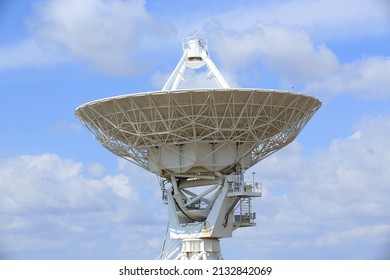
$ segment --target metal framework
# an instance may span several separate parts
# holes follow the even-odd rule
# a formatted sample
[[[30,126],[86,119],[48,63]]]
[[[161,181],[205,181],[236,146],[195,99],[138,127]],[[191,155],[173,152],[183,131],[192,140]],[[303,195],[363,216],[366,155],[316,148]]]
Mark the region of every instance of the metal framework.
[[[81,121],[95,136],[101,144],[115,154],[128,160],[160,176],[170,178],[171,174],[183,173],[192,174],[221,172],[227,174],[234,171],[235,165],[242,160],[243,167],[247,169],[274,152],[285,146],[295,138],[319,107],[321,103],[316,99],[304,95],[281,91],[250,89],[196,89],[179,91],[135,94],[114,97],[88,103],[79,107],[75,112]]]
[[[279,149],[293,141],[321,105],[320,101],[310,96],[284,91],[257,89],[230,88],[209,57],[206,41],[195,35],[188,38],[183,42],[183,56],[162,91],[123,95],[90,102],[77,108],[74,113],[103,146],[115,154],[159,176],[163,200],[169,207],[169,231],[170,239],[182,240],[171,247],[165,246],[159,258],[196,259],[222,259],[219,238],[230,237],[235,229],[255,225],[255,214],[252,210],[251,198],[261,196],[261,185],[255,182],[249,183],[243,181],[243,172]],[[177,89],[187,68],[197,69],[206,66],[210,76],[216,79],[220,88],[214,89]]]
[[[194,69],[198,69],[206,65],[208,72],[207,77],[210,79],[215,78],[218,86],[221,88],[229,88],[229,86],[209,56],[207,44],[207,40],[198,36],[199,35],[195,35],[185,38],[182,43],[183,54],[181,59],[164,86],[162,90],[165,91],[173,91],[178,89],[180,83],[186,79],[184,75],[187,68]]]

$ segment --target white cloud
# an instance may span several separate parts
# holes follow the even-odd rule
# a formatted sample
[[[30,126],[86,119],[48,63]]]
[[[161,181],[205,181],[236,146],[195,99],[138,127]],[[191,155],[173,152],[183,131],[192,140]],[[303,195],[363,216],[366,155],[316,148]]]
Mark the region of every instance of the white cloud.
[[[38,40],[32,38],[28,38],[18,42],[0,47],[0,70],[4,70],[21,68],[26,67],[39,67],[61,63],[67,60],[65,55],[57,45],[50,43],[46,42],[42,42]]]
[[[123,198],[127,199],[131,201],[138,200],[138,196],[136,192],[129,186],[129,178],[122,174],[118,174],[120,175],[112,176],[108,175],[104,177],[104,182],[119,196]]]
[[[348,191],[352,196],[356,192],[360,194],[366,193],[364,197],[369,197],[375,190],[382,191],[387,191],[387,180],[389,179],[387,169],[390,163],[390,151],[387,144],[390,134],[390,119],[386,117],[369,118],[367,117],[357,125],[355,133],[345,139],[336,140],[330,145],[329,150],[320,154],[319,158],[315,159],[318,163],[317,179],[316,186],[322,189],[328,188],[332,183],[332,177],[337,183],[338,187]],[[338,166],[336,170],[334,166]]]
[[[327,97],[338,95],[351,95],[371,99],[388,98],[390,94],[390,81],[387,76],[390,71],[390,57],[384,56],[372,56],[344,63],[341,63],[335,53],[323,44],[315,44],[305,30],[294,28],[279,24],[259,24],[240,32],[228,30],[220,26],[210,25],[208,31],[213,47],[213,54],[217,55],[223,69],[230,73],[230,77],[235,81],[244,81],[253,69],[259,67],[259,63],[265,66],[263,72],[255,73],[255,84],[261,84],[263,77],[271,74],[285,87],[297,86],[304,89],[304,91],[318,96]],[[245,71],[245,75],[240,74]]]
[[[156,20],[145,8],[145,0],[133,0],[125,1],[117,0],[109,1],[99,0],[71,1],[59,0],[46,0],[35,3],[32,16],[27,20],[30,36],[17,42],[0,47],[0,70],[5,70],[25,67],[49,65],[78,60],[88,64],[97,70],[112,75],[125,75],[142,73],[153,63],[148,54],[151,50],[156,51],[156,43],[172,36],[175,32],[172,25]]]
[[[74,56],[86,61],[99,70],[107,73],[121,75],[143,72],[151,61],[141,54],[150,44],[172,34],[172,27],[165,23],[158,22],[145,10],[145,1],[140,0],[126,1],[117,0],[113,1],[94,0],[78,1],[50,0],[38,5],[36,9],[36,15],[30,24],[33,35],[41,40],[55,43],[65,48]]]
[[[156,238],[152,238],[154,239],[147,240],[147,243],[150,247],[160,249],[161,247],[162,242],[163,238],[164,237],[158,237]]]
[[[373,56],[341,65],[336,71],[330,72],[328,76],[321,79],[309,81],[308,82],[306,87],[308,91],[325,93],[331,95],[348,94],[357,95],[366,98],[374,99],[383,98],[388,98],[390,95],[390,81],[387,74],[390,73],[390,57],[375,57]]]
[[[208,37],[212,57],[216,56],[217,65],[226,73],[226,78],[230,84],[250,87],[273,83],[275,79],[284,88],[298,88],[322,97],[345,94],[368,98],[389,98],[389,80],[386,75],[389,71],[389,56],[380,56],[356,57],[351,60],[344,62],[341,56],[331,49],[327,42],[339,44],[348,40],[349,45],[356,38],[358,44],[363,45],[360,40],[369,40],[373,38],[386,38],[390,31],[389,5],[385,0],[367,1],[352,1],[300,0],[298,1],[282,1],[259,3],[237,3],[234,8],[226,9],[208,16],[196,17],[188,24],[188,16],[176,18],[179,34],[184,36],[196,30],[204,33]]]
[[[273,24],[277,24],[303,29],[312,37],[318,41],[327,40],[335,40],[340,41],[366,37],[366,36],[375,37],[386,36],[390,30],[389,20],[390,10],[387,0],[361,0],[358,4],[353,0],[340,1],[318,0],[284,0],[280,1],[243,1],[231,3],[233,1],[226,1],[219,4],[205,5],[196,8],[196,12],[188,13],[183,9],[175,10],[174,21],[180,37],[186,36],[194,31],[203,32],[207,23],[212,22],[224,27],[229,30],[233,30],[239,33],[252,28],[256,23]],[[166,18],[173,18],[172,13],[165,12]]]
[[[322,247],[335,246],[340,246],[343,244],[348,243],[353,244],[365,242],[365,240],[371,240],[375,243],[383,244],[387,241],[386,238],[390,237],[390,225],[386,224],[378,224],[380,225],[368,226],[356,226],[350,229],[345,230],[341,230],[337,232],[332,232],[326,233],[318,238],[316,241],[316,246]]]
[[[224,68],[228,69],[233,72],[251,67],[260,62],[266,66],[269,70],[283,80],[291,81],[295,83],[302,83],[307,81],[323,79],[335,71],[339,68],[339,63],[335,54],[324,45],[315,45],[305,31],[278,24],[257,24],[257,25],[241,32],[229,31],[217,26],[211,26],[207,29],[212,40],[213,49],[218,57]]]
[[[37,156],[22,156],[10,158],[2,161],[0,165],[0,189],[1,197],[0,210],[4,213],[22,213],[48,211],[55,209],[83,209],[91,207],[94,208],[106,208],[108,205],[104,200],[94,196],[94,192],[105,188],[98,180],[87,180],[81,175],[83,164],[67,159],[62,159],[54,154],[45,154]]]
[[[358,37],[378,35],[380,36],[389,32],[389,6],[386,0],[364,0],[357,3],[353,0],[340,1],[318,0],[288,0],[284,1],[270,1],[260,4],[260,2],[237,4],[236,8],[213,16],[213,20],[221,23],[227,28],[242,31],[252,27],[254,23],[259,22],[270,24],[278,23],[289,26],[297,26],[306,30],[314,37],[319,38],[333,38],[345,40]]]
[[[86,168],[89,176],[90,176],[93,178],[100,178],[104,176],[105,172],[105,168],[101,165],[97,163],[90,163],[85,165]]]
[[[52,258],[104,258],[147,258],[151,259],[158,255],[156,243],[159,238],[163,238],[165,223],[160,217],[162,205],[153,191],[159,189],[154,176],[136,166],[124,161],[119,161],[119,173],[114,175],[106,174],[100,165],[95,163],[86,164],[69,159],[62,158],[54,154],[18,156],[0,160],[0,244],[7,244],[0,249],[0,257],[33,259]],[[138,244],[128,248],[129,239]],[[148,239],[155,241],[148,245]]]
[[[92,210],[99,211],[116,210],[113,206],[115,199],[123,198],[134,205],[126,210],[129,210],[139,205],[140,193],[132,184],[146,183],[145,178],[138,181],[134,178],[130,180],[127,174],[119,173],[115,175],[104,174],[103,166],[95,163],[85,164],[68,159],[64,159],[55,154],[44,154],[35,156],[21,156],[5,159],[0,162],[0,211],[9,214],[25,214],[31,212],[51,213],[51,211],[88,211]]]
[[[345,258],[349,259],[364,258],[372,259],[384,257],[383,253],[390,244],[390,228],[388,224],[390,209],[390,191],[388,183],[390,179],[388,168],[390,164],[390,149],[387,144],[390,136],[390,116],[364,118],[356,127],[355,131],[351,136],[333,141],[328,147],[312,156],[305,156],[300,146],[294,143],[263,161],[246,173],[250,174],[255,170],[257,178],[263,183],[265,193],[262,198],[252,201],[257,213],[257,227],[233,234],[241,239],[250,240],[243,250],[247,250],[248,258],[298,258],[302,259],[311,258],[312,254],[319,258]],[[271,246],[267,243],[275,241],[275,244]]]

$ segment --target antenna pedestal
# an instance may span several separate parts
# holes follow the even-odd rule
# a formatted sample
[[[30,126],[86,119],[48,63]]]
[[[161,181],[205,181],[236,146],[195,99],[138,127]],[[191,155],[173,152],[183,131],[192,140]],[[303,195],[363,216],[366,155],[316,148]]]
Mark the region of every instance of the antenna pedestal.
[[[208,239],[184,239],[182,242],[182,253],[178,257],[179,260],[222,260],[221,251],[219,241],[219,239],[215,238],[210,238]]]
[[[180,250],[180,242],[181,244],[181,251],[175,259],[190,260],[222,259],[219,241],[222,238],[231,237],[234,230],[240,227],[253,226],[255,225],[254,221],[255,215],[250,206],[250,201],[252,197],[261,197],[261,189],[259,184],[247,183],[242,180],[242,173],[234,173],[229,175],[225,175],[212,181],[207,181],[211,184],[201,186],[201,183],[205,182],[204,179],[186,178],[177,178],[172,175],[171,181],[172,187],[167,190],[167,201],[169,212],[169,221],[170,239],[175,240],[181,240],[174,248],[170,247],[163,248],[164,253],[159,258],[164,259]],[[202,189],[199,191],[195,190],[198,188]]]

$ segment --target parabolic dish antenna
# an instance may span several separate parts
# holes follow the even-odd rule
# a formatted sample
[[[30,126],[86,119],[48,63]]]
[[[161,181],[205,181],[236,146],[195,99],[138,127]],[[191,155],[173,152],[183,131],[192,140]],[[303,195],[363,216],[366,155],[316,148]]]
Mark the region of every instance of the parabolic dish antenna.
[[[254,226],[256,216],[252,209],[252,197],[261,197],[261,184],[254,182],[244,182],[243,175],[244,171],[293,141],[321,105],[320,101],[310,96],[286,91],[259,89],[230,88],[208,55],[207,42],[195,34],[183,41],[183,56],[162,90],[157,92],[149,92],[116,96],[86,103],[75,110],[75,114],[103,146],[115,154],[159,176],[164,201],[168,206],[170,239],[181,241],[170,247],[165,245],[159,259],[222,259],[219,243],[220,238],[231,237],[234,230],[240,227]],[[188,69],[197,69],[207,67],[209,79],[214,79],[219,88],[193,89],[179,89]]]

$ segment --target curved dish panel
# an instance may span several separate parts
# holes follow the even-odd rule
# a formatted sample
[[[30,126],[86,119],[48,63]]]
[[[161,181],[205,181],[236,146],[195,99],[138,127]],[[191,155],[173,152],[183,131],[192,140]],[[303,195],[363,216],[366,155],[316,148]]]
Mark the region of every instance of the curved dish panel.
[[[92,133],[102,145],[114,153],[160,176],[170,178],[170,174],[197,175],[209,175],[216,172],[228,174],[234,171],[238,162],[245,170],[272,153],[282,148],[295,139],[304,126],[321,106],[321,102],[315,98],[291,92],[259,89],[193,89],[195,90],[168,91],[132,94],[103,99],[87,103],[77,108],[75,114]]]

